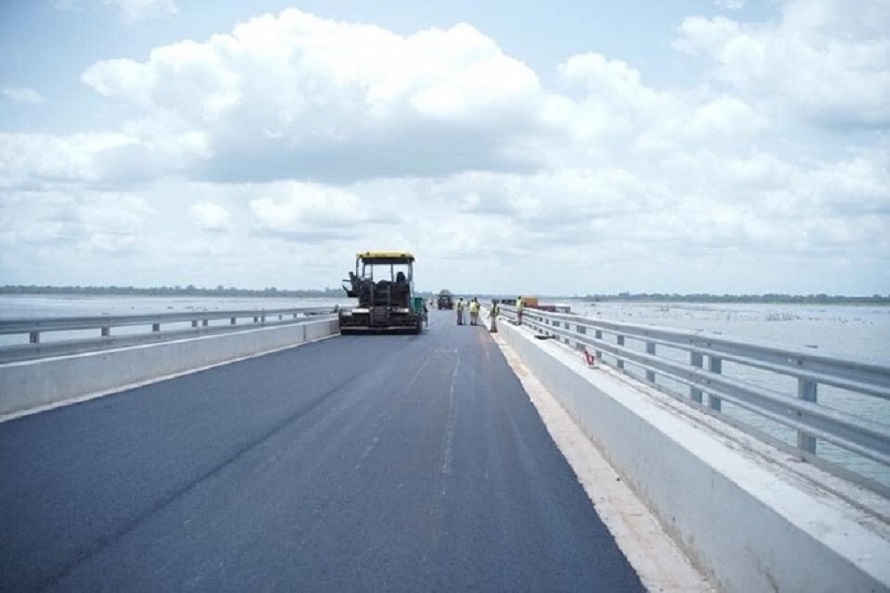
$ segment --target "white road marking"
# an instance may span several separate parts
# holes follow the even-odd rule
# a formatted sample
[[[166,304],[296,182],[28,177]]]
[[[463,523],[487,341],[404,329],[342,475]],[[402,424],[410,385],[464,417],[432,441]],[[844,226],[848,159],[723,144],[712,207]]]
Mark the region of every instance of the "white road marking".
[[[449,392],[448,410],[448,414],[445,433],[444,437],[442,473],[446,475],[450,473],[452,468],[453,452],[454,421],[454,413],[455,385],[460,363],[460,356],[457,354],[455,365],[452,375]],[[443,495],[445,488],[444,483],[443,486]]]

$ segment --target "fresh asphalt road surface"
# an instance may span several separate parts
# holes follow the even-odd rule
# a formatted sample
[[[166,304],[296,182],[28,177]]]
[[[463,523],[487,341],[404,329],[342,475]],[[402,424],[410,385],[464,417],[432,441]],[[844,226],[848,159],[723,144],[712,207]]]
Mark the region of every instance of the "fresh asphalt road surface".
[[[432,312],[430,328],[419,336],[343,336],[149,385],[110,396],[0,424],[0,591],[595,591],[643,591],[640,580],[612,539],[490,335],[483,327],[455,326],[450,312]]]

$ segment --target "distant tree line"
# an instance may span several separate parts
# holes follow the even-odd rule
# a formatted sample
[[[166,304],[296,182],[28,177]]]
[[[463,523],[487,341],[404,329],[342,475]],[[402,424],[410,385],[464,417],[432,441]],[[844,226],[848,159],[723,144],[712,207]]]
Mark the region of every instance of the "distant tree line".
[[[310,298],[318,297],[336,298],[345,296],[344,290],[340,288],[310,289],[280,289],[273,287],[261,289],[248,289],[219,286],[212,288],[197,287],[191,284],[186,286],[157,287],[109,286],[66,286],[8,285],[0,287],[0,294],[21,294],[25,295],[48,294],[58,294],[91,296],[106,295],[137,296],[198,296]]]
[[[583,300],[594,302],[619,301],[648,302],[722,303],[813,304],[890,304],[890,295],[854,296],[820,294],[796,295],[771,293],[756,295],[737,295],[727,294],[719,295],[703,293],[686,294],[646,293],[635,293],[623,292],[616,295],[610,295],[596,294],[579,297]]]
[[[167,296],[265,297],[302,298],[346,298],[343,288],[305,289],[281,289],[274,287],[259,289],[249,289],[219,286],[212,288],[197,287],[191,284],[186,286],[137,287],[129,286],[62,286],[12,285],[0,286],[0,294],[19,294],[26,295],[49,294],[84,295]],[[622,292],[617,294],[594,294],[570,297],[565,296],[541,297],[548,299],[577,299],[593,302],[622,301],[633,302],[735,303],[804,304],[871,304],[890,305],[890,295],[852,296],[820,294],[796,295],[770,293],[757,295],[744,295],[695,293],[691,294],[663,293],[638,293]],[[418,296],[434,296],[433,292],[417,291]]]

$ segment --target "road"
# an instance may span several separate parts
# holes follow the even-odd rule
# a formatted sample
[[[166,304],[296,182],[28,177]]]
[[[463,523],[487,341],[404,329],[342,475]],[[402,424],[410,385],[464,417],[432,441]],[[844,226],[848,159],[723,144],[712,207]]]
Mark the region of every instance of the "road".
[[[613,540],[485,328],[453,325],[450,312],[432,312],[430,328],[419,336],[342,336],[148,385],[109,396],[0,424],[0,591],[642,591],[640,580]]]

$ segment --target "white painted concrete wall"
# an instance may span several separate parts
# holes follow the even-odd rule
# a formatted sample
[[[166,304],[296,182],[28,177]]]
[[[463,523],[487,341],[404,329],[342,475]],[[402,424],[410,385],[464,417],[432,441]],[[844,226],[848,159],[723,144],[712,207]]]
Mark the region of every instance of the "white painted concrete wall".
[[[558,400],[695,563],[721,591],[745,593],[765,591],[812,592],[890,591],[890,531],[886,522],[857,508],[787,468],[790,460],[777,451],[703,413],[607,368],[589,369],[581,355],[554,341],[535,339],[528,330],[503,323],[499,331],[527,367]]]
[[[48,407],[66,401],[121,388],[254,355],[289,347],[338,333],[338,321],[333,319],[255,329],[162,343],[156,343],[105,351],[19,362],[0,365],[0,417]]]

